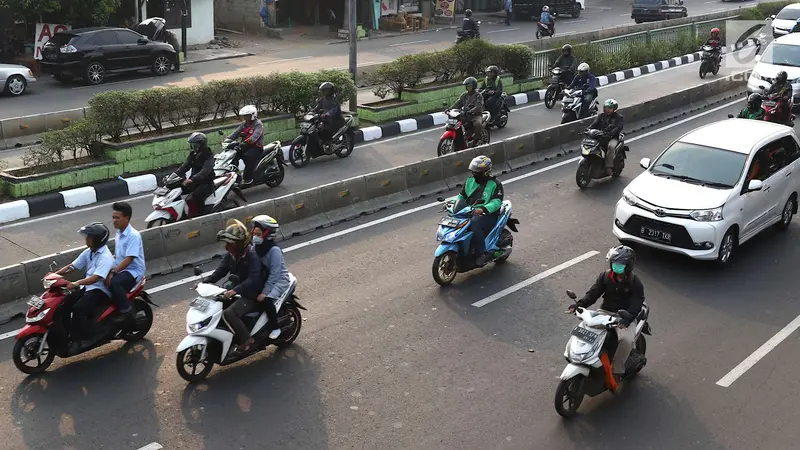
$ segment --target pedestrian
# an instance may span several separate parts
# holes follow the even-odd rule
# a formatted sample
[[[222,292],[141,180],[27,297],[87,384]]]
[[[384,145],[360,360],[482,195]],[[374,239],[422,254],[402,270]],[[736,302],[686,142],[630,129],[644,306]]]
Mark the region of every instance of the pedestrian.
[[[512,0],[505,0],[506,21],[505,22],[507,26],[510,26],[510,21],[512,14]]]
[[[174,63],[173,72],[185,72],[180,66],[180,44],[175,34],[165,28],[164,30],[166,41],[168,43],[172,46],[176,53],[176,58]]]

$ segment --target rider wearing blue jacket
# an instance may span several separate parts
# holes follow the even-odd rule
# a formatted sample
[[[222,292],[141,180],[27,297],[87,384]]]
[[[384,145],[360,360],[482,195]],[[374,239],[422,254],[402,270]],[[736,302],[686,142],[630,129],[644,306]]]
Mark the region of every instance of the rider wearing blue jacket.
[[[568,89],[581,89],[583,92],[583,108],[587,108],[590,102],[597,97],[596,81],[596,77],[590,72],[590,68],[588,64],[584,62],[578,66],[578,73],[569,86]]]
[[[540,18],[540,23],[547,25],[551,32],[551,35],[554,35],[554,22],[550,13],[549,12],[549,8],[546,4],[545,6],[543,6]]]

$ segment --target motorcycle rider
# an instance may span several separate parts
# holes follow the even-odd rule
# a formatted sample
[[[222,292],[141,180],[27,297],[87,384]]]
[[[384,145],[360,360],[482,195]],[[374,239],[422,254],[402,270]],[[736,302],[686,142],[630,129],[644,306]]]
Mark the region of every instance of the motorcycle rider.
[[[260,302],[265,302],[268,319],[267,328],[272,330],[269,339],[278,339],[281,331],[277,323],[277,312],[275,308],[275,301],[289,288],[290,282],[288,268],[284,259],[282,250],[275,241],[279,228],[278,222],[273,218],[267,215],[259,215],[253,218],[252,237],[256,252],[260,259],[264,273],[264,286],[257,299]]]
[[[115,318],[119,320],[127,321],[130,326],[133,322],[132,307],[128,300],[127,293],[145,277],[146,266],[142,238],[140,233],[130,223],[132,208],[128,202],[115,202],[112,206],[112,222],[116,229],[115,246],[115,265],[111,270],[106,280],[118,309],[118,314]]]
[[[82,227],[78,232],[85,237],[86,249],[71,263],[55,272],[58,275],[65,275],[75,270],[83,271],[86,276],[78,281],[69,283],[67,288],[71,290],[82,287],[83,289],[70,293],[65,300],[64,324],[72,341],[72,350],[76,351],[84,345],[90,345],[91,338],[90,333],[93,321],[93,313],[97,306],[103,304],[110,304],[111,294],[105,283],[106,278],[114,266],[114,258],[107,246],[110,234],[108,228],[100,222],[95,222]],[[69,323],[70,311],[72,311],[72,324]]]
[[[491,258],[491,254],[486,251],[485,242],[486,236],[492,229],[496,225],[503,199],[503,188],[501,182],[491,175],[492,163],[491,159],[480,154],[472,160],[469,166],[472,176],[467,179],[461,191],[457,197],[457,201],[465,200],[468,205],[480,205],[473,210],[473,216],[470,221],[470,229],[473,234],[469,245],[477,254],[476,266],[484,266]]]
[[[620,326],[615,328],[618,339],[618,344],[612,364],[614,373],[617,377],[625,374],[625,364],[633,349],[637,319],[645,300],[643,284],[637,275],[633,274],[636,256],[634,250],[627,246],[620,245],[610,249],[605,257],[609,264],[609,269],[601,273],[582,299],[569,307],[569,312],[573,313],[577,307],[587,308],[592,305],[602,296],[603,300],[600,309],[611,312],[616,312],[623,318]],[[645,356],[636,354],[646,362]]]
[[[189,218],[197,217],[203,210],[205,199],[214,192],[214,163],[213,154],[209,147],[206,135],[200,132],[196,132],[191,134],[187,140],[191,147],[191,149],[186,161],[174,173],[184,178],[190,168],[193,175],[182,183],[189,193],[186,200],[189,211]]]
[[[596,77],[590,72],[590,68],[588,64],[584,62],[578,66],[578,73],[568,87],[569,90],[576,89],[580,89],[582,92],[582,111],[585,111],[598,94],[596,87]]]
[[[713,47],[712,53],[713,53],[719,64],[721,64],[722,60],[721,51],[721,43],[720,32],[719,28],[713,28],[710,33],[709,37],[704,44]]]
[[[491,113],[492,121],[500,114],[500,110],[502,103],[503,84],[499,77],[500,71],[498,66],[493,65],[486,68],[486,77],[481,84],[480,89],[483,93],[483,99],[486,109]]]
[[[322,125],[319,136],[322,141],[324,146],[330,146],[333,136],[344,124],[341,107],[335,95],[335,85],[330,82],[323,82],[319,88],[321,95],[314,109],[316,112],[321,114]]]
[[[464,17],[462,21],[462,30],[467,37],[473,37],[477,34],[478,26],[474,19],[472,19],[472,9],[466,9],[464,13]]]
[[[614,161],[617,148],[619,144],[619,136],[623,128],[624,120],[623,116],[617,113],[618,103],[613,99],[607,99],[603,106],[603,112],[597,116],[588,129],[602,130],[603,134],[599,140],[601,145],[605,151],[605,160],[608,176],[612,174],[614,166]]]
[[[757,93],[752,93],[748,98],[746,107],[742,109],[736,117],[736,118],[740,118],[758,120],[764,120],[764,111],[762,107],[762,96]]]
[[[766,97],[775,96],[779,106],[777,117],[778,119],[778,123],[784,124],[788,122],[789,116],[791,113],[789,106],[789,101],[793,95],[793,90],[792,85],[788,80],[788,75],[786,71],[780,71],[777,75],[774,82],[770,87],[766,93]]]
[[[798,18],[795,24],[791,30],[790,33],[800,32],[800,18]]]
[[[547,26],[549,28],[551,36],[554,36],[554,22],[552,16],[549,12],[549,6],[544,5],[540,16],[540,23]]]
[[[571,44],[565,44],[562,48],[562,53],[556,60],[551,67],[551,69],[557,67],[563,70],[561,77],[562,80],[571,80],[574,78],[577,64],[577,59],[572,52],[573,50]]]
[[[263,151],[263,124],[258,118],[258,109],[253,105],[246,105],[240,109],[239,116],[244,117],[244,121],[227,139],[235,140],[240,137],[243,138],[242,143],[243,147],[242,152],[245,167],[243,175],[243,185],[251,184],[253,180],[253,173]]]
[[[466,92],[462,94],[458,100],[452,105],[450,109],[463,109],[464,118],[464,122],[470,124],[472,128],[472,137],[473,135],[472,145],[475,146],[482,135],[482,114],[484,110],[483,96],[477,92],[478,83],[475,77],[468,77],[461,83],[465,86]]]

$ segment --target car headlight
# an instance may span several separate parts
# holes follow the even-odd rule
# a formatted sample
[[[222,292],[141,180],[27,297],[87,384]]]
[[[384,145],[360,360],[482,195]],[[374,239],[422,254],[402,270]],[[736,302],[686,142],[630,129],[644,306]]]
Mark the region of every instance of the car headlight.
[[[638,203],[638,198],[633,195],[629,192],[623,191],[622,196],[623,200],[631,206],[636,206]]]
[[[197,332],[201,330],[205,327],[208,326],[211,321],[213,317],[214,316],[211,316],[200,322],[188,325],[191,332]]]
[[[42,320],[47,315],[50,310],[50,307],[39,312],[36,316],[32,317],[26,317],[26,322],[29,323],[34,323]]]
[[[723,208],[722,206],[717,208],[706,210],[697,210],[693,211],[689,214],[691,218],[697,221],[702,222],[712,222],[719,221],[723,220],[723,216],[722,212]]]

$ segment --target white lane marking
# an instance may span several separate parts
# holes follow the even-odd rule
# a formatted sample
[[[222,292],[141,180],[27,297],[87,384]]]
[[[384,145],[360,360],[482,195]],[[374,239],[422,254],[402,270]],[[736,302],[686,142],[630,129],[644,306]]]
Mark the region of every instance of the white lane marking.
[[[703,3],[705,4],[715,4],[719,2],[715,0],[711,0],[713,1],[707,1]]]
[[[508,29],[495,30],[486,32],[485,34],[499,33],[518,30],[521,28],[506,28]]]
[[[164,448],[163,446],[156,442],[154,442],[149,444],[138,449],[139,450],[159,450]]]
[[[405,42],[403,43],[391,44],[390,47],[397,47],[407,45],[417,44],[422,43],[429,42],[429,40],[421,40],[419,41]]]
[[[800,315],[767,341],[749,356],[717,382],[715,383],[722,387],[728,387],[757,363],[761,359],[799,328],[800,328]]]
[[[472,306],[479,308],[491,303],[517,291],[533,284],[561,271],[577,264],[600,253],[593,250],[549,269],[523,281],[511,286],[472,304]]]
[[[624,13],[619,15],[622,17],[630,16],[632,14],[628,13]]]
[[[578,20],[572,20],[568,22],[568,24],[572,24],[576,23],[587,22],[587,19],[582,19]]]
[[[289,252],[352,233],[364,229],[368,228],[442,204],[438,202],[433,202],[353,227],[288,247],[283,252]],[[643,134],[626,140],[626,142],[633,142],[675,127],[696,119],[741,102],[741,100],[736,100],[723,105]],[[578,161],[582,158],[579,156],[512,178],[503,183],[507,185]],[[209,276],[213,271],[208,271],[199,276],[191,276],[149,289],[148,292],[152,294],[198,280],[202,277]],[[0,335],[0,341],[15,336],[21,329]]]
[[[291,58],[266,61],[257,64],[257,65],[276,64],[286,62],[296,61],[308,59],[313,58],[313,56],[302,56],[304,57],[299,57]]]

